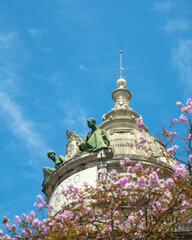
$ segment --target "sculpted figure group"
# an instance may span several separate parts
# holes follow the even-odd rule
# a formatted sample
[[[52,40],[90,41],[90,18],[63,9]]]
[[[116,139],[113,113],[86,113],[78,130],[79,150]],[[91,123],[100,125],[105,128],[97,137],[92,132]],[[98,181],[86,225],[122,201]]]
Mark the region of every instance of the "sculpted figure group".
[[[43,186],[42,192],[45,192],[45,187],[47,182],[52,174],[65,160],[64,156],[60,155],[59,157],[56,157],[56,155],[54,151],[50,150],[50,152],[49,150],[47,154],[48,158],[50,158],[55,164],[55,168],[45,167],[43,169],[44,181],[43,179],[42,188]]]
[[[92,130],[86,134],[83,142],[83,139],[79,145],[79,139],[76,143],[80,151],[76,153],[76,155],[81,154],[87,152],[95,152],[102,149],[106,149],[110,146],[110,142],[105,131],[106,130],[101,129],[97,127],[95,118],[88,118],[87,123],[88,127]],[[55,164],[55,168],[44,167],[43,170],[44,179],[42,184],[43,190],[42,188],[42,192],[45,192],[45,188],[48,181],[50,177],[58,167],[59,167],[68,159],[61,155],[57,158],[56,155],[54,151],[50,150],[47,154],[48,158],[50,158]],[[69,133],[67,132],[68,133],[67,138],[69,134]]]
[[[90,118],[87,120],[87,124],[90,129],[91,127],[91,131],[86,134],[84,140],[79,146],[80,151],[83,152],[92,152],[97,151],[101,149],[108,148],[108,147],[110,144],[109,140],[105,131],[106,130],[101,129],[96,126],[96,122],[95,118]]]

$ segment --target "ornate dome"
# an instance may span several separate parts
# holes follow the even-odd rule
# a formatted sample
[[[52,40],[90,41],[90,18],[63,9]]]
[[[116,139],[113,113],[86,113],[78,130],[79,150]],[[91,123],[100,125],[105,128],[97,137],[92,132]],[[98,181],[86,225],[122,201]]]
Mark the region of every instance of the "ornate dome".
[[[112,99],[114,100],[115,106],[107,113],[103,115],[102,120],[103,121],[100,125],[100,128],[103,128],[107,132],[111,145],[114,149],[115,154],[114,158],[130,155],[128,156],[134,159],[145,159],[146,164],[148,162],[151,164],[165,165],[171,167],[176,163],[176,160],[168,154],[164,145],[160,141],[150,134],[148,133],[149,129],[143,124],[139,130],[137,123],[137,118],[143,118],[129,106],[129,102],[132,96],[130,91],[125,88],[126,84],[126,80],[122,78],[121,74],[121,78],[117,80],[117,85],[119,88],[115,89],[112,93]],[[139,147],[140,139],[146,139],[146,144],[147,152]],[[151,156],[151,151],[153,153]],[[128,144],[125,143],[128,142]]]

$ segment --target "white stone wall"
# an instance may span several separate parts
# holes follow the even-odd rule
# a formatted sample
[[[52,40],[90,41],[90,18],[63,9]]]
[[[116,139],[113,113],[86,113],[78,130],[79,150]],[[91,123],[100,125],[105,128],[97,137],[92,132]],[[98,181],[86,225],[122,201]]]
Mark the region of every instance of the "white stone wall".
[[[53,192],[50,198],[49,203],[54,208],[48,213],[52,216],[53,215],[60,210],[62,205],[67,202],[65,198],[61,192],[62,189],[67,189],[67,187],[71,184],[76,187],[81,188],[83,187],[85,181],[86,182],[90,184],[88,185],[96,186],[97,172],[97,167],[95,166],[96,167],[89,168],[72,175],[59,184],[55,190]]]

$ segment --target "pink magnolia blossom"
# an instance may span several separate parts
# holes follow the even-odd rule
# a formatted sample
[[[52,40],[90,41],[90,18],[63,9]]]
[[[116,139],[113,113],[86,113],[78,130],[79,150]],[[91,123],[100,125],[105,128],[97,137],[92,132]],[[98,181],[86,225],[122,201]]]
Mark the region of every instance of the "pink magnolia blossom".
[[[139,210],[138,213],[141,217],[144,213],[142,210]]]
[[[115,220],[114,223],[114,225],[118,225],[119,224],[119,220]]]
[[[152,187],[156,188],[154,187],[159,187],[160,185],[159,178],[156,172],[153,171],[149,176],[149,183]]]
[[[53,209],[53,206],[49,204],[48,207],[48,209],[49,211]]]
[[[104,189],[100,186],[98,186],[97,189],[98,192],[102,192],[103,190]]]
[[[137,119],[136,123],[139,128],[143,125],[143,121],[141,117],[137,118]]]
[[[0,236],[1,234],[2,236],[3,232],[0,228]]]
[[[181,121],[182,122],[186,123],[187,122],[187,118],[182,114],[181,115],[179,118]]]
[[[34,220],[33,218],[32,225],[32,226],[36,226],[35,225],[40,223],[39,219],[35,218]]]
[[[181,110],[184,114],[185,111],[187,113],[188,112],[188,108],[186,107],[182,107]]]
[[[125,162],[126,164],[131,162],[131,159],[127,157],[125,157]]]
[[[146,143],[147,139],[144,137],[140,137],[140,142],[145,143]]]
[[[176,132],[167,132],[166,135],[171,137],[172,135],[172,137],[176,136]]]
[[[37,199],[39,202],[43,202],[43,198],[42,195],[37,195]]]
[[[26,231],[24,230],[20,230],[23,237],[25,237],[26,233]]]
[[[157,208],[161,207],[161,203],[159,201],[155,201],[153,202],[154,208],[159,209]]]
[[[176,104],[178,106],[180,106],[182,103],[179,101],[177,101]]]
[[[118,211],[115,211],[113,215],[115,216],[113,217],[118,217],[120,215]]]
[[[190,154],[188,158],[188,160],[191,166],[192,164],[192,154]]]
[[[38,203],[37,207],[41,209],[43,208],[43,204],[42,203]]]
[[[175,152],[177,152],[175,151],[179,148],[178,145],[175,145],[171,147],[172,148],[167,149],[167,152],[171,154]]]
[[[111,184],[107,184],[106,187],[107,190],[111,189]]]
[[[128,220],[130,223],[134,223],[135,219],[134,220],[134,216],[130,216],[129,215]]]
[[[120,178],[117,183],[119,185],[122,187],[124,187],[126,184],[127,182],[128,184],[129,180],[126,176],[124,176]]]
[[[14,231],[16,229],[16,225],[14,224],[11,226]]]
[[[127,141],[125,142],[125,146],[131,146],[131,143]]]
[[[180,164],[175,164],[173,168],[173,169],[175,172],[176,176],[180,177],[185,178],[185,177],[187,174],[187,170],[185,166],[186,165]]]
[[[110,173],[112,175],[118,174],[117,173],[117,171],[113,169],[112,169]]]
[[[11,224],[8,222],[6,225],[6,229],[9,230],[11,229]]]
[[[146,178],[142,176],[143,177],[138,178],[137,182],[139,187],[145,187],[146,183]]]
[[[134,169],[137,170],[143,170],[143,164],[142,166],[141,162],[137,162],[139,163],[136,163]]]
[[[62,213],[64,214],[61,214],[64,219],[69,219],[69,220],[73,218],[74,214],[73,212],[66,210]]]
[[[18,215],[14,215],[15,222],[16,220],[17,222],[21,219],[20,218]]]
[[[169,189],[173,189],[174,187],[174,182],[172,178],[169,178],[166,180],[166,184]]]
[[[131,166],[130,165],[127,169],[127,172],[132,172],[133,167]]]
[[[185,208],[187,208],[191,205],[185,200],[184,199],[181,205]]]
[[[178,123],[178,119],[174,119],[173,118],[172,123],[176,124],[174,123]]]
[[[188,98],[186,104],[188,105],[186,106],[191,106],[192,104],[191,98]]]
[[[69,191],[67,191],[63,188],[62,187],[61,192],[64,196],[67,196],[68,192]]]
[[[120,162],[120,166],[123,167],[124,166],[124,162]]]

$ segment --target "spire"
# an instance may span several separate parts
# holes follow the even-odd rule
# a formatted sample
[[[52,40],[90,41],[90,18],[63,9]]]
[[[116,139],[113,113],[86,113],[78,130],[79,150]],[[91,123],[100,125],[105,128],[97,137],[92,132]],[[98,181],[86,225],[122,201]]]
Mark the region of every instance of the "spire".
[[[115,108],[118,109],[122,109],[120,108],[127,109],[129,108],[128,104],[130,99],[131,99],[131,92],[127,89],[125,88],[126,84],[126,80],[125,79],[126,77],[130,77],[130,75],[123,77],[123,71],[124,69],[122,65],[122,52],[120,49],[120,76],[113,74],[118,77],[117,84],[118,88],[116,89],[112,92],[112,99],[114,100],[115,104]]]
[[[128,75],[123,78],[123,72],[124,68],[122,66],[122,52],[120,49],[120,78],[119,76],[115,74],[113,74],[119,78],[117,81],[117,83],[116,83],[119,88],[125,88],[126,84],[126,80],[125,79],[126,77],[130,77],[130,75]]]
[[[122,79],[123,72],[122,63],[122,51],[120,49],[120,78]]]

